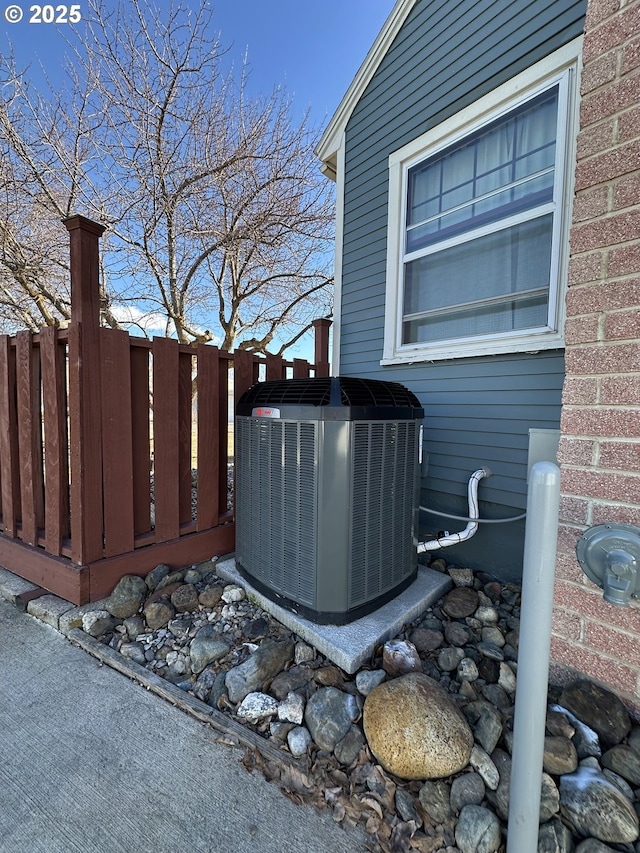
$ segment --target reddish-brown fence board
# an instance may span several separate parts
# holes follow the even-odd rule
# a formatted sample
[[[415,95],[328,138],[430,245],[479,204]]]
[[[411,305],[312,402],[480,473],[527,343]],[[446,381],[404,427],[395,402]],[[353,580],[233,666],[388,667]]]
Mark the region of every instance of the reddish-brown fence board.
[[[130,355],[129,337],[126,332],[112,329],[100,329],[101,362],[101,387],[102,431],[104,526],[104,555],[108,557],[132,551],[134,546],[133,470]]]
[[[165,542],[179,537],[179,463],[180,459],[179,446],[179,354],[176,342],[169,339],[154,338],[152,351],[153,355],[153,429],[155,520],[155,541]]]
[[[255,356],[250,352],[243,350],[239,350],[234,353],[233,369],[234,371],[234,399],[238,400],[242,393],[258,381],[259,375],[259,364]]]
[[[22,540],[30,545],[37,545],[39,528],[44,526],[43,472],[42,461],[42,427],[40,413],[40,365],[33,344],[33,335],[27,331],[22,331],[16,335],[16,370],[19,460],[21,475],[20,487],[22,528],[21,533]]]
[[[3,531],[6,536],[15,537],[17,533],[17,523],[19,518],[20,496],[20,480],[16,394],[15,348],[10,345],[10,338],[3,334],[0,338],[0,471],[2,506],[2,523]]]
[[[297,358],[293,360],[293,378],[305,378],[309,377],[310,373],[310,366],[308,362],[302,359]]]
[[[49,554],[61,555],[63,541],[69,537],[69,484],[66,383],[66,342],[60,341],[58,329],[48,326],[40,332],[40,354],[42,381],[45,472],[45,547]]]
[[[266,381],[279,380],[285,378],[285,366],[283,358],[278,355],[267,354],[266,359]]]
[[[193,377],[193,350],[190,346],[187,352],[179,350],[178,359],[178,444],[179,496],[179,525],[192,523],[192,471],[191,467],[192,455]]]
[[[134,516],[134,533],[136,537],[149,533],[151,529],[150,514],[150,482],[151,466],[150,443],[150,342],[130,338],[130,376],[131,380],[130,399],[132,419],[133,500]]]
[[[199,345],[197,351],[197,433],[198,451],[197,529],[201,530],[218,525],[220,510],[220,442],[226,442],[226,434],[220,430],[220,410],[227,405],[226,393],[222,401],[220,397],[220,363],[218,347]]]
[[[219,509],[219,519],[221,523],[225,517],[228,521],[233,514],[233,510],[228,507],[228,487],[229,479],[228,475],[229,453],[233,454],[233,446],[229,452],[229,428],[230,418],[233,419],[233,411],[235,398],[231,389],[232,383],[232,375],[233,362],[232,357],[228,352],[219,351],[218,377],[219,381],[219,411],[218,416],[219,456],[220,461],[218,479]]]

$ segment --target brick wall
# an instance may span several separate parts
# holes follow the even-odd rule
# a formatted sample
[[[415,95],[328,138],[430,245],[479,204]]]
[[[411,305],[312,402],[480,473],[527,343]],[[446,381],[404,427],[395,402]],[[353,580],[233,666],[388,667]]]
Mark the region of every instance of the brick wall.
[[[640,601],[624,609],[605,603],[600,590],[585,577],[576,560],[575,545],[584,528],[606,522],[622,522],[640,526],[640,0],[589,0],[585,27],[579,132],[567,302],[566,341],[566,366],[559,457],[562,474],[561,514],[551,658],[609,685],[635,705],[640,705]]]

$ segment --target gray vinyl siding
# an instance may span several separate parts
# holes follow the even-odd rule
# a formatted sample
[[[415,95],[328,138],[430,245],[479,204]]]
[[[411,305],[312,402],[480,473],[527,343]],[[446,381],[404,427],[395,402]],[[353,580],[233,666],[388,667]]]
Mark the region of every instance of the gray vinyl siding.
[[[425,446],[429,466],[423,481],[423,501],[434,507],[466,515],[466,483],[477,467],[490,466],[494,475],[480,485],[482,513],[495,517],[515,514],[525,508],[529,428],[559,429],[564,360],[562,351],[482,357],[381,368],[384,326],[389,154],[456,113],[582,33],[587,0],[418,0],[355,108],[347,125],[340,342],[340,373],[401,381],[418,395],[425,408]],[[466,545],[447,550],[447,556],[507,577],[517,576],[521,557],[523,524],[517,525],[487,525]],[[464,523],[421,516],[426,530],[462,529]]]

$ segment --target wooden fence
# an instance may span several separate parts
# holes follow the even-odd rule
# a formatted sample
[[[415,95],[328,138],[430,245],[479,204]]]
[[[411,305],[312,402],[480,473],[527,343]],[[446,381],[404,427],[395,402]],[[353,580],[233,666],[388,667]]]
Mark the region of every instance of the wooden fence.
[[[36,334],[26,331],[0,336],[0,566],[78,605],[105,597],[124,574],[143,575],[160,562],[182,567],[235,549],[234,503],[228,492],[230,457],[228,436],[231,402],[258,380],[328,374],[328,320],[315,321],[315,365],[299,359],[288,362],[277,356],[258,357],[241,350],[231,354],[211,345],[188,346],[167,338],[143,339],[123,331],[100,327],[98,272],[100,226],[77,215],[66,221],[70,236],[72,316],[68,329],[46,327]]]

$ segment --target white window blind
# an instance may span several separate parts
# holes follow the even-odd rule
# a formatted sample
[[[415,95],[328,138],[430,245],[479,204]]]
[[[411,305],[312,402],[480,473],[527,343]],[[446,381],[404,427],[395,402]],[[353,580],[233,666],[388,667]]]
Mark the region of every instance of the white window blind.
[[[554,195],[557,153],[559,86],[555,85],[448,148],[408,169],[407,178],[403,308],[401,344],[426,343],[537,328],[547,326],[555,214]]]

